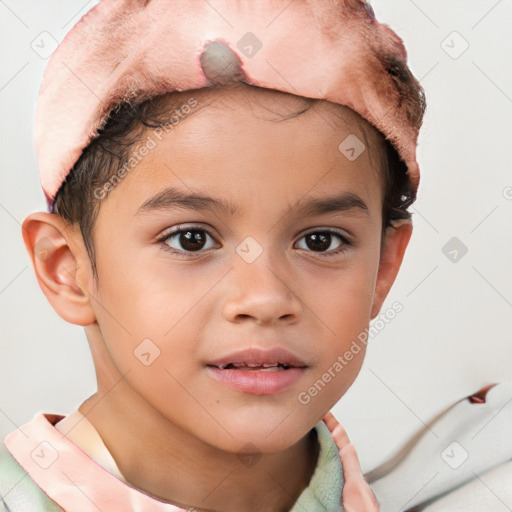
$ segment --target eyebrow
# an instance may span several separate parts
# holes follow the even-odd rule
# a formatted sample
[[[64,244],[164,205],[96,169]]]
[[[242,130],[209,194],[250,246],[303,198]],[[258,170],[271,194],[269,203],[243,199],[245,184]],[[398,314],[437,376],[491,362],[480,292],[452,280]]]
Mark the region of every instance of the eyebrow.
[[[238,205],[231,201],[199,194],[186,192],[174,187],[169,187],[144,202],[139,208],[135,215],[161,210],[182,209],[205,211],[220,211],[229,216],[234,216],[239,210]],[[344,192],[333,196],[314,198],[305,201],[300,201],[293,206],[289,205],[289,214],[303,217],[320,215],[338,212],[345,212],[351,210],[359,210],[368,214],[368,207],[361,197],[351,192]]]

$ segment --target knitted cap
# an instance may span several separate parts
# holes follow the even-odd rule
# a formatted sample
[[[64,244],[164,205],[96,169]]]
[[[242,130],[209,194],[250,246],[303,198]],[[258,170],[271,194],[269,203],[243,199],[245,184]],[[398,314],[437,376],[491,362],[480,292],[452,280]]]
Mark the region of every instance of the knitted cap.
[[[35,144],[41,182],[50,212],[57,192],[84,149],[97,135],[113,108],[121,102],[139,102],[164,93],[202,88],[222,83],[222,76],[236,76],[244,83],[306,97],[324,99],[353,109],[381,132],[392,144],[406,166],[413,199],[419,183],[419,169],[416,159],[417,138],[424,111],[423,91],[407,67],[407,55],[401,39],[387,26],[378,22],[371,7],[363,0],[219,0],[212,2],[200,0],[104,0],[89,11],[70,31],[54,52],[45,71],[36,109],[35,128]]]

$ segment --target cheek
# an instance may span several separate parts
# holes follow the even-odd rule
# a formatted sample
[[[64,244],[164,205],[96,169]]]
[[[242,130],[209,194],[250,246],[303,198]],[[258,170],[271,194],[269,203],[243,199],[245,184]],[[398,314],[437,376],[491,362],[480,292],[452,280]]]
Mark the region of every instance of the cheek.
[[[374,297],[376,278],[378,270],[378,253],[371,251],[364,252],[360,251],[346,267],[336,271],[330,269],[328,273],[317,276],[317,286],[310,286],[311,290],[309,297],[311,307],[324,325],[323,329],[332,340],[339,340],[335,345],[343,345],[348,339],[356,338],[360,331],[367,327],[371,317],[371,311]]]
[[[195,335],[197,330],[194,314],[190,312],[191,307],[182,295],[170,286],[164,286],[161,281],[150,286],[145,279],[145,274],[139,271],[128,283],[122,270],[119,266],[116,271],[111,273],[104,281],[104,290],[101,297],[102,303],[97,314],[103,341],[114,364],[134,390],[148,403],[158,410],[163,411],[170,406],[172,397],[172,407],[179,411],[191,405],[186,403],[190,398],[186,391],[187,384],[197,365],[197,345],[199,337]]]
[[[106,318],[107,323],[117,322],[119,328],[130,333],[136,333],[140,336],[147,337],[171,326],[174,317],[178,315],[180,307],[187,300],[183,296],[182,283],[173,279],[173,275],[165,275],[165,268],[155,246],[142,246],[113,234],[110,240],[104,240],[105,249],[101,251],[97,259],[99,278],[98,300],[111,316]],[[183,301],[176,305],[178,294]]]
[[[198,317],[207,317],[202,299],[218,278],[214,276],[200,276],[185,270],[185,266],[166,264],[165,254],[149,247],[137,249],[111,244],[112,250],[104,251],[98,260],[99,286],[96,304],[96,314],[103,338],[111,356],[122,373],[130,370],[143,371],[144,362],[152,361],[152,371],[144,373],[145,384],[158,386],[161,381],[165,387],[171,378],[163,369],[186,375],[193,363],[197,360],[198,326]]]
[[[357,376],[363,363],[366,351],[366,341],[367,331],[370,320],[375,288],[375,282],[378,269],[378,251],[360,251],[357,257],[345,268],[337,272],[330,271],[317,281],[318,286],[312,288],[307,299],[317,321],[317,329],[318,335],[315,341],[315,349],[319,357],[317,368],[310,382],[311,394],[306,390],[308,399],[317,392],[318,399],[311,399],[310,405],[316,414],[320,414],[325,406],[332,406],[349,388]]]

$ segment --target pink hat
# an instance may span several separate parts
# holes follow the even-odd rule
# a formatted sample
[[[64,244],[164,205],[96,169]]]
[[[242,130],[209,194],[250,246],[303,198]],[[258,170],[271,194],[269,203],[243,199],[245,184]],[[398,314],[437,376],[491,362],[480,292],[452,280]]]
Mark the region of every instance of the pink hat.
[[[70,31],[53,54],[45,72],[36,109],[35,142],[41,181],[50,212],[59,188],[87,145],[95,138],[114,107],[122,101],[141,101],[162,93],[207,87],[215,84],[215,76],[233,65],[242,82],[306,97],[323,99],[350,107],[383,133],[393,145],[406,165],[410,184],[414,197],[419,183],[419,169],[416,159],[416,145],[424,108],[422,89],[407,67],[407,55],[401,39],[387,26],[376,21],[372,8],[364,0],[257,0],[218,0],[214,3],[196,0],[103,0],[86,14]]]

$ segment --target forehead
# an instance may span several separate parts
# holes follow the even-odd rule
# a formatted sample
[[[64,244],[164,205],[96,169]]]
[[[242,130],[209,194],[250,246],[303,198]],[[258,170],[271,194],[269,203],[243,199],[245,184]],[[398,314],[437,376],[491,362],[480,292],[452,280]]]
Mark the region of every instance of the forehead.
[[[115,209],[124,198],[131,206],[139,208],[158,192],[172,185],[187,193],[216,190],[216,197],[224,197],[232,204],[252,203],[256,206],[262,200],[288,199],[288,203],[296,202],[297,197],[342,189],[350,193],[358,189],[368,196],[375,195],[375,188],[381,189],[380,140],[376,130],[351,109],[325,101],[319,101],[252,86],[210,90],[204,89],[163,96],[154,103],[159,120],[163,122],[177,112],[185,112],[171,130],[165,131],[148,129],[141,138],[141,143],[132,148],[132,154],[136,154],[149,138],[154,141],[151,148],[123,181],[111,193],[107,202]],[[354,142],[364,149],[356,159],[349,159],[343,152],[348,144],[353,146]],[[196,106],[183,110],[182,105],[191,105],[191,98]],[[238,214],[244,212],[237,206]]]
[[[193,96],[197,101],[200,107],[194,109],[196,114],[204,110],[211,110],[204,114],[224,115],[232,117],[246,117],[249,112],[256,118],[270,122],[290,121],[295,120],[298,127],[301,123],[308,124],[312,121],[320,121],[315,128],[327,132],[327,127],[337,130],[340,137],[344,133],[353,133],[373,146],[380,146],[377,142],[381,141],[382,136],[378,130],[356,112],[348,107],[321,99],[304,97],[266,88],[248,85],[239,82],[230,86],[205,88],[199,90],[168,94],[161,96],[156,104],[156,108],[162,112],[171,112],[176,108],[188,101]]]
[[[215,138],[226,137],[240,138],[242,129],[254,130],[254,143],[265,140],[265,133],[271,138],[290,131],[290,125],[297,135],[308,140],[307,148],[319,143],[349,157],[355,157],[350,152],[350,147],[356,145],[357,153],[364,151],[363,157],[356,165],[368,160],[371,166],[379,176],[386,156],[384,150],[384,136],[372,125],[349,107],[324,100],[304,97],[266,88],[247,85],[240,81],[231,86],[204,88],[198,90],[162,95],[155,104],[155,113],[163,122],[174,113],[179,111],[193,99],[197,106],[181,117],[175,131],[175,146],[182,144],[191,144],[198,152]],[[210,129],[208,141],[205,140],[205,132]],[[195,125],[189,130],[182,126],[190,124]],[[280,151],[286,151],[286,147],[282,146]],[[202,117],[200,121],[193,120],[198,117]],[[256,129],[257,123],[261,129]]]
[[[242,82],[236,82],[220,87],[212,87],[189,91],[168,93],[158,97],[154,103],[153,114],[164,122],[170,118],[193,98],[198,104],[191,113],[181,116],[180,124],[190,118],[200,115],[224,116],[235,122],[254,121],[255,118],[271,123],[288,122],[294,121],[297,129],[321,131],[325,137],[330,127],[338,138],[351,134],[355,135],[371,150],[368,154],[370,158],[381,157],[383,135],[373,126],[356,112],[348,107],[322,99],[302,97],[297,90],[297,95],[271,89],[249,85]],[[238,127],[228,124],[224,126],[225,133],[229,129],[236,133]]]

